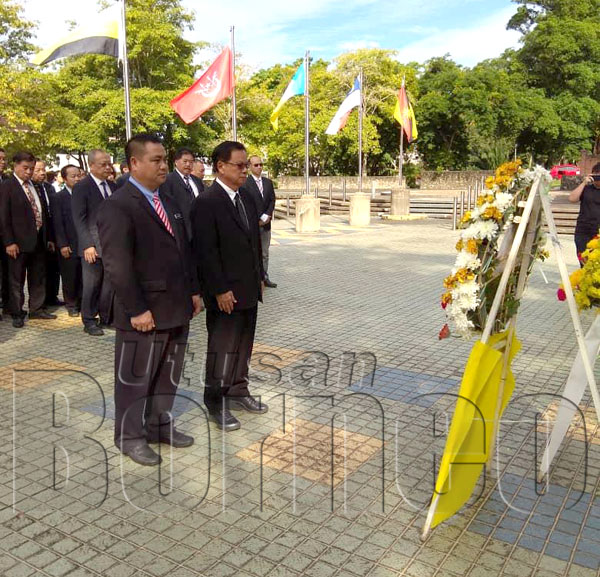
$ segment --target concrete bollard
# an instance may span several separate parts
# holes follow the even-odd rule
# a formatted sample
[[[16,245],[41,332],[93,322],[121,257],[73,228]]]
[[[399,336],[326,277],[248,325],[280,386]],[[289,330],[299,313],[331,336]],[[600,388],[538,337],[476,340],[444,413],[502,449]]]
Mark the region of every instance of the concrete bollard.
[[[318,232],[320,229],[320,200],[317,198],[306,196],[299,198],[297,198],[295,203],[296,213],[296,232],[300,233],[311,232]]]
[[[404,216],[409,215],[410,211],[410,191],[407,189],[401,189],[399,190],[393,190],[391,195],[391,199],[390,216]]]
[[[370,194],[366,193],[356,193],[350,196],[349,221],[350,226],[368,226],[370,223],[370,213],[371,201]]]

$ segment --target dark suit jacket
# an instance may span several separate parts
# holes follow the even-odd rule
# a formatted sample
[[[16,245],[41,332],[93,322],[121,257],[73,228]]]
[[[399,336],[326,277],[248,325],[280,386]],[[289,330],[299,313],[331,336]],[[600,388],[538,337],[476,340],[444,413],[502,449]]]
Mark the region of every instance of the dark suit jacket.
[[[248,175],[244,188],[250,193],[256,204],[256,209],[259,218],[264,214],[269,215],[272,219],[275,206],[276,198],[273,183],[269,178],[262,177],[263,189],[263,194],[261,195],[260,191],[252,175]],[[263,227],[266,231],[271,229],[271,221]]]
[[[99,241],[96,220],[96,214],[99,207],[104,201],[103,197],[98,186],[90,174],[74,186],[71,200],[72,214],[78,237],[78,255],[82,256],[85,249],[94,246],[100,257],[102,256],[101,244]],[[115,183],[108,182],[109,187],[113,192],[115,189]]]
[[[117,189],[124,185],[128,180],[130,176],[130,173],[124,173],[126,174],[121,174],[117,179],[115,183]]]
[[[261,282],[265,277],[262,262],[258,218],[253,200],[244,189],[240,189],[240,196],[243,202],[250,225],[249,231],[243,224],[235,206],[224,189],[216,182],[193,201],[191,212],[191,220],[193,231],[192,245],[199,267],[204,300],[207,308],[217,309],[216,295],[232,291],[237,301],[235,305],[236,310],[252,308],[261,300]]]
[[[54,226],[53,216],[51,208],[52,200],[56,193],[53,186],[46,182],[33,185],[35,187],[41,202],[44,206],[48,214],[47,239],[48,241],[55,242]]]
[[[0,218],[2,225],[2,240],[5,247],[17,243],[21,252],[35,252],[38,240],[38,232],[36,228],[34,213],[28,198],[21,185],[14,175],[0,184]],[[48,232],[49,216],[45,201],[40,197],[42,209],[42,226],[41,231],[44,244],[51,238]]]
[[[77,233],[72,214],[71,195],[65,187],[51,197],[51,209],[55,240],[58,248],[70,247],[75,255],[78,253],[78,246]]]
[[[194,194],[187,189],[182,177],[175,171],[167,175],[167,180],[161,188],[165,193],[172,197],[179,206],[183,215],[187,233],[190,240],[192,239],[192,229],[190,219],[190,215],[191,207],[195,197]],[[190,174],[190,178],[194,183],[200,193],[204,191],[204,187],[202,182],[196,177]]]
[[[115,292],[114,309],[114,324],[118,329],[133,330],[129,319],[148,310],[152,312],[157,330],[169,329],[187,324],[192,317],[193,309],[191,295],[200,293],[197,277],[192,270],[192,257],[181,213],[168,197],[161,194],[161,199],[175,236],[171,235],[146,198],[131,182],[127,182],[98,209],[97,227],[103,250],[103,265]]]

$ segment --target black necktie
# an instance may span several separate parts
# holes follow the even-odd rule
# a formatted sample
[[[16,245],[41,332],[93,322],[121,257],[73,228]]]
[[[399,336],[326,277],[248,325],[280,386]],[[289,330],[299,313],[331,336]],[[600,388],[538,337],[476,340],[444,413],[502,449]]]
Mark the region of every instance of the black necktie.
[[[109,195],[107,188],[107,185],[105,181],[103,181],[102,180],[101,185],[103,192],[102,192],[104,199],[107,199]]]
[[[184,183],[189,193],[192,195],[194,194],[191,186],[189,177],[188,175],[184,175]]]
[[[247,230],[249,230],[249,224],[244,206],[239,194],[240,193],[236,193],[235,200],[235,205],[241,219]]]

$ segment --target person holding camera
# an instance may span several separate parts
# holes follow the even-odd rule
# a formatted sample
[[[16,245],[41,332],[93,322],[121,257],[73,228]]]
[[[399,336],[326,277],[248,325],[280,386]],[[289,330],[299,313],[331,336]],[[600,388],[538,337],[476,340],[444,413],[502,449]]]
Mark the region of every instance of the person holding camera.
[[[574,238],[578,257],[586,250],[587,243],[599,233],[600,223],[600,162],[593,166],[591,174],[585,177],[582,183],[569,194],[569,201],[573,203],[580,202],[580,209],[577,221]]]

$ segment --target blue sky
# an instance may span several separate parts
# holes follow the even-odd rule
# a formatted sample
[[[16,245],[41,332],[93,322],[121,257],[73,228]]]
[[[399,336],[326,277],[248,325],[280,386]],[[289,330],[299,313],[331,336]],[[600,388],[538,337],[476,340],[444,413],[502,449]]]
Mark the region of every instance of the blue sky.
[[[400,61],[421,61],[448,53],[459,63],[470,66],[481,60],[499,55],[506,47],[517,46],[519,34],[505,30],[507,21],[517,8],[510,0],[303,0],[293,2],[282,0],[229,0],[218,5],[214,1],[182,0],[184,5],[196,13],[195,29],[185,35],[192,40],[204,40],[217,44],[229,43],[229,25],[236,26],[236,50],[242,54],[242,63],[252,69],[293,61],[309,49],[315,58],[331,59],[340,53],[360,47],[377,47],[398,50]],[[39,22],[37,44],[44,46],[59,38],[65,27],[63,15],[77,22],[89,21],[97,10],[97,0],[25,0],[26,15]],[[203,52],[200,58],[211,58],[213,51]]]

